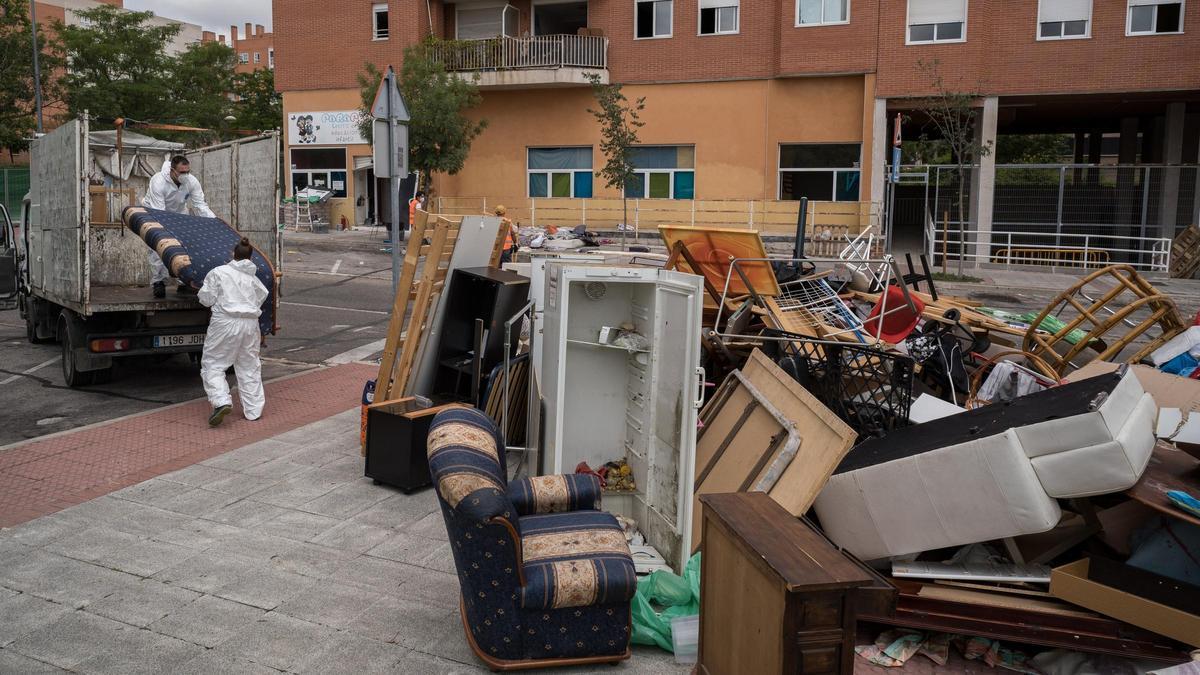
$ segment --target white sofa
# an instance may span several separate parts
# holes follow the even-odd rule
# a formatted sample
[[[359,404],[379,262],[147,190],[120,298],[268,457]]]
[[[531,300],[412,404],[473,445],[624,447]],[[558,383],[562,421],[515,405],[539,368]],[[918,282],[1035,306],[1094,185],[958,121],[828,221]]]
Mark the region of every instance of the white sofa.
[[[1122,372],[1109,374],[907,428],[856,446],[834,473],[814,504],[824,532],[836,543],[865,561],[1050,530],[1062,517],[1057,499],[1092,496],[1125,490],[1138,481],[1148,462],[1155,443],[1156,405],[1132,373]]]

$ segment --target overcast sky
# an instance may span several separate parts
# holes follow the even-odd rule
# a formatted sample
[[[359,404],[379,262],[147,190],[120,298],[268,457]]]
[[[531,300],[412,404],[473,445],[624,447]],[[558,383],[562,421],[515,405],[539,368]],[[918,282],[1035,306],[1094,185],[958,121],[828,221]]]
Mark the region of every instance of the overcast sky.
[[[271,0],[125,0],[124,6],[129,9],[143,11],[152,11],[159,16],[201,25],[204,29],[228,36],[230,25],[237,25],[241,33],[246,22],[264,25],[268,31],[272,29],[271,12]]]

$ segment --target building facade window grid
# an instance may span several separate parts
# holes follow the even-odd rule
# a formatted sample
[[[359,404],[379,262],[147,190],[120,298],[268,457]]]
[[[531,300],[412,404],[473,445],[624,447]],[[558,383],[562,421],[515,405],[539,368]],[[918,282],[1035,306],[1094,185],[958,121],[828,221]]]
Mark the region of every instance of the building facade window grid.
[[[570,147],[532,147],[527,149],[527,193],[530,198],[589,198],[593,197],[592,146],[572,146]]]
[[[738,34],[740,26],[740,0],[699,0],[699,12],[698,35],[721,35]]]
[[[268,65],[270,68],[274,68],[275,62],[274,53],[274,49],[268,49]]]
[[[625,196],[629,198],[670,199],[695,199],[695,145],[676,145],[674,146],[641,146],[633,149],[632,158],[637,178],[630,184],[626,186]]]
[[[387,3],[374,4],[372,10],[373,24],[373,40],[386,40],[389,36],[389,12]]]
[[[848,24],[850,20],[850,0],[796,0],[795,9],[795,27]]]
[[[644,39],[667,38],[672,37],[673,21],[673,0],[634,0],[635,6],[635,39]]]
[[[1039,0],[1037,40],[1087,39],[1091,37],[1092,0]]]
[[[861,189],[861,143],[836,143],[814,144],[788,143],[779,145],[779,157],[777,198],[781,200],[797,200],[803,196],[813,201],[858,201]]]
[[[261,63],[261,53],[259,52],[254,52],[253,57],[253,62],[256,64]]]
[[[238,58],[239,64],[249,64],[249,54],[244,52],[239,54]]]
[[[919,44],[965,42],[968,11],[968,0],[908,0],[906,24],[906,45]]]
[[[1128,0],[1126,36],[1169,34],[1178,34],[1184,31],[1183,19],[1186,0]]]

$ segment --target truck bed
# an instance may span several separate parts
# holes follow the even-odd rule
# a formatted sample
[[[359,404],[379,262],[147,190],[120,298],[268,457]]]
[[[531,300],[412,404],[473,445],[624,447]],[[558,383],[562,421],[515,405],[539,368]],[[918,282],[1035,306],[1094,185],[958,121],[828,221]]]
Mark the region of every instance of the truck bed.
[[[195,295],[181,295],[176,292],[172,284],[168,284],[167,296],[162,299],[154,299],[151,286],[92,286],[90,301],[88,306],[89,314],[117,311],[156,311],[190,309],[203,309]]]

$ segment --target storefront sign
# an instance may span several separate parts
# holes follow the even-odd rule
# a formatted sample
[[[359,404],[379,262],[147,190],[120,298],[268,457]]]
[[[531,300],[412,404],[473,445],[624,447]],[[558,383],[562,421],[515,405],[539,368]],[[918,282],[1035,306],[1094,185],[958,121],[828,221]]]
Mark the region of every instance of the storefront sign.
[[[298,112],[288,114],[288,140],[290,146],[315,145],[351,145],[368,143],[359,130],[359,124],[362,114],[356,110],[348,111]]]

